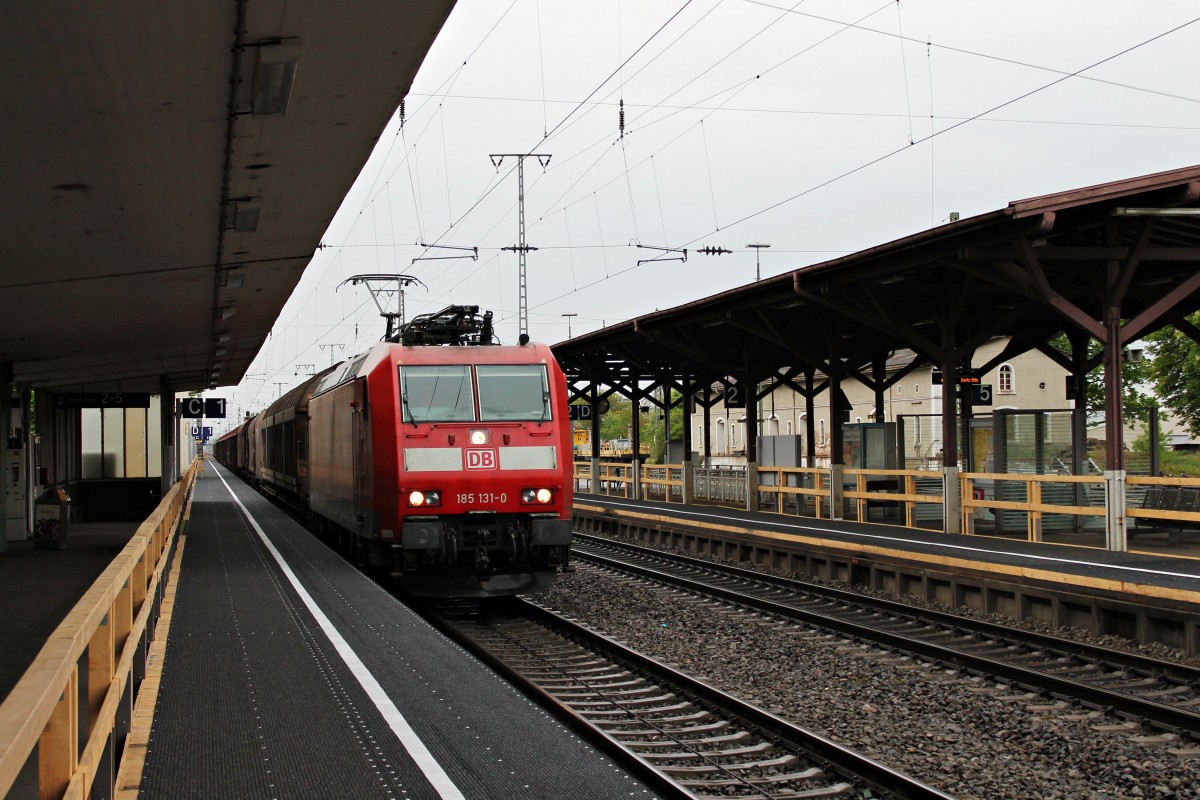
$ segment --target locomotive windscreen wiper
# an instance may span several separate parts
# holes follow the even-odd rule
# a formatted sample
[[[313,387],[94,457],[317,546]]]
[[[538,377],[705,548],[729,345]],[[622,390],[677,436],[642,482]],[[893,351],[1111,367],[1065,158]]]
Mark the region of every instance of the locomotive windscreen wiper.
[[[408,399],[408,393],[402,387],[401,398],[406,416],[407,416],[409,421],[417,428],[417,423],[411,409]]]

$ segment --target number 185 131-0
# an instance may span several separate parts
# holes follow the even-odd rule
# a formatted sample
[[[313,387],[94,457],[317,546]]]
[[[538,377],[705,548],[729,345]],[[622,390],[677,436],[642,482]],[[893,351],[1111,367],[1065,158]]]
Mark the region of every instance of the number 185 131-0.
[[[507,501],[507,494],[503,492],[475,492],[471,493],[458,493],[455,498],[460,505],[471,505],[502,504]]]

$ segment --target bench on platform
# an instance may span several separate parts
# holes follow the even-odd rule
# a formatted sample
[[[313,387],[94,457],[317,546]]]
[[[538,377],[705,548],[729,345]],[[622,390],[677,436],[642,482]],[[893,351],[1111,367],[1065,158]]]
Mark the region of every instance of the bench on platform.
[[[1200,512],[1200,489],[1192,487],[1160,486],[1152,486],[1147,489],[1140,505],[1140,508],[1171,512]],[[1200,529],[1200,522],[1155,518],[1147,518],[1135,517],[1133,526],[1127,529],[1127,535],[1130,539],[1138,533],[1165,531],[1169,534],[1168,543],[1174,543],[1180,537],[1185,529]]]

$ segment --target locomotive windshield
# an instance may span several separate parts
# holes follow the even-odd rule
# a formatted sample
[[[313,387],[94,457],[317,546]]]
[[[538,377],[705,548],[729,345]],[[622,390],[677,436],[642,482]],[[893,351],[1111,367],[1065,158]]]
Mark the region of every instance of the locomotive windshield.
[[[481,412],[481,421],[542,421],[551,419],[549,388],[545,366],[541,364],[527,365],[480,365],[476,366]]]
[[[406,366],[401,369],[401,392],[404,422],[430,422],[475,421],[472,393],[472,385],[469,368],[464,365],[440,365],[436,366]]]

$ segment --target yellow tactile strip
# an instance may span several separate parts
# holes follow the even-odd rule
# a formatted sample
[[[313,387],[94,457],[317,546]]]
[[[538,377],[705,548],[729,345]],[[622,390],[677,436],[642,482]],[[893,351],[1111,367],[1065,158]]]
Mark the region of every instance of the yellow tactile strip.
[[[827,551],[851,553],[855,556],[871,555],[896,560],[912,561],[916,560],[950,569],[965,569],[989,572],[1077,588],[1084,586],[1098,590],[1200,605],[1200,592],[1174,588],[998,563],[984,563],[969,559],[937,555],[810,535],[777,532],[741,526],[691,520],[685,520],[665,515],[581,503],[577,500],[574,507],[578,510],[668,525],[686,524],[691,527],[742,535],[750,534],[764,539],[800,543]]]
[[[182,557],[186,542],[186,525],[190,519],[191,503],[189,498],[177,547],[160,607],[160,615],[155,630],[155,637],[148,650],[145,675],[136,699],[130,730],[122,756],[116,783],[115,800],[134,800],[138,797],[161,679],[162,669],[181,568]]]

